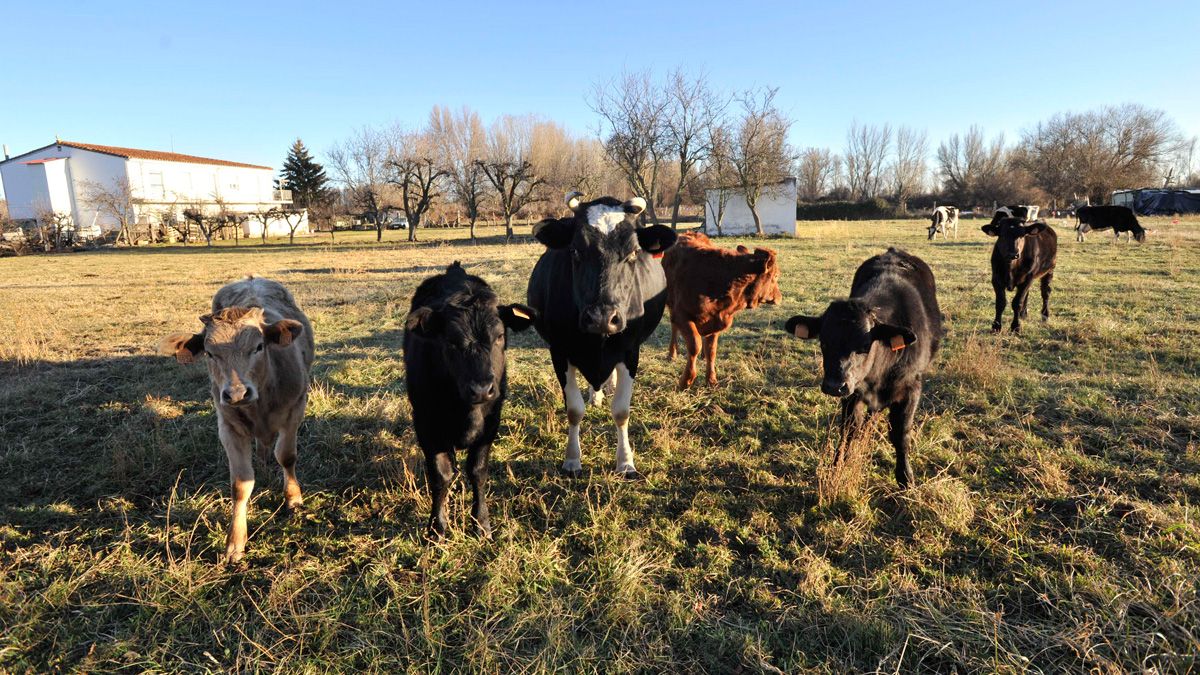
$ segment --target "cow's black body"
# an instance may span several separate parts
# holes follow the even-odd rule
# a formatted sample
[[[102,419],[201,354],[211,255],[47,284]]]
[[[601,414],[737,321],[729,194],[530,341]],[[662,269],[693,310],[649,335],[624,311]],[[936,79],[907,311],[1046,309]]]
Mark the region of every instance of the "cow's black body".
[[[1112,229],[1115,238],[1119,238],[1121,233],[1128,233],[1139,242],[1144,242],[1146,233],[1145,229],[1141,226],[1134,212],[1129,207],[1113,205],[1102,205],[1092,206],[1078,206],[1075,214],[1078,220],[1076,229],[1077,235],[1077,241],[1084,242],[1084,234],[1089,231],[1096,231]]]
[[[1000,331],[1002,315],[1006,304],[1006,292],[1015,291],[1012,302],[1013,317],[1010,330],[1015,333],[1020,331],[1020,320],[1026,316],[1028,291],[1033,282],[1040,279],[1043,304],[1042,313],[1043,321],[1049,318],[1048,303],[1057,256],[1057,235],[1043,220],[1027,225],[1016,218],[1008,218],[982,228],[985,233],[997,237],[991,256],[992,283],[995,295],[995,316],[992,328],[994,332]]]
[[[433,502],[429,527],[433,534],[441,534],[446,528],[445,506],[454,469],[456,450],[467,450],[467,472],[473,491],[472,515],[480,531],[486,534],[490,526],[485,498],[489,452],[498,429],[507,389],[505,354],[506,326],[519,330],[528,326],[532,311],[517,305],[499,306],[497,296],[483,279],[467,274],[457,262],[443,274],[430,277],[419,286],[413,298],[404,338],[404,355],[407,391],[413,410],[413,426],[425,458],[426,473]]]
[[[923,386],[923,375],[940,347],[944,329],[932,271],[923,260],[904,251],[893,248],[864,262],[855,273],[849,299],[832,302],[821,317],[795,316],[787,322],[787,330],[803,338],[820,338],[824,367],[823,392],[841,398],[843,437],[834,461],[840,461],[843,450],[866,430],[866,414],[888,408],[890,421],[889,438],[896,451],[895,477],[901,488],[912,484],[913,476],[909,461],[910,433]]]

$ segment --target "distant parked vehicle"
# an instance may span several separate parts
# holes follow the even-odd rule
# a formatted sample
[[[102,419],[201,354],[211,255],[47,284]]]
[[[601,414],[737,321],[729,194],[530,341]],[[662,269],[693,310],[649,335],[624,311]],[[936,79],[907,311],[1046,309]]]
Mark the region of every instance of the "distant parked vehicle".
[[[385,221],[385,227],[390,230],[408,229],[409,223],[406,217],[398,216]]]

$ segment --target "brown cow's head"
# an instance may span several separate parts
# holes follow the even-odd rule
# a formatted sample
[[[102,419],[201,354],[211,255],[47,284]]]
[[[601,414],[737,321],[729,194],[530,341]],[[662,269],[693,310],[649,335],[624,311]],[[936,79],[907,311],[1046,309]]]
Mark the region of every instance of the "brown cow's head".
[[[179,333],[166,337],[160,345],[160,352],[174,356],[181,364],[191,363],[202,352],[207,358],[210,378],[219,393],[219,403],[232,406],[250,404],[257,400],[262,385],[268,376],[268,362],[264,349],[288,347],[303,331],[303,324],[289,318],[267,324],[261,308],[230,307],[213,314],[209,314],[199,317],[205,328],[198,334]]]
[[[757,248],[750,254],[743,246],[739,246],[738,250],[749,255],[754,278],[745,291],[747,304],[751,309],[761,304],[776,304],[783,299],[778,285],[779,269],[774,250],[763,248]]]

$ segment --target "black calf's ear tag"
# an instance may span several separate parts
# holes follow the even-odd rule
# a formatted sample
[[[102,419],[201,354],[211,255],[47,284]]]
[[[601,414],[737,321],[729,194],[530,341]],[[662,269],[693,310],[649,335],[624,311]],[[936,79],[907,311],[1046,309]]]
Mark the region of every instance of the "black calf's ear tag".
[[[513,315],[519,318],[528,320],[532,318],[528,314],[518,307],[513,307],[512,310]]]
[[[892,336],[890,340],[890,344],[892,352],[898,352],[906,348],[907,344],[906,344],[903,336],[898,334]]]
[[[809,330],[807,325],[803,323],[797,323],[794,329],[793,333],[797,338],[806,339],[809,337]]]

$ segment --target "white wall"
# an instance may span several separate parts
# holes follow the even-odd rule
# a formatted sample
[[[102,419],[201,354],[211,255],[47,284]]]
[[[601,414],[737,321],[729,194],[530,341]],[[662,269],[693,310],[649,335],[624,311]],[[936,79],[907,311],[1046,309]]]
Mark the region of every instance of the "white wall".
[[[757,205],[757,209],[765,234],[796,236],[796,222],[797,186],[795,178],[788,178],[781,183],[763,191]],[[752,235],[756,233],[753,216],[745,199],[738,190],[726,190],[727,198],[721,232],[726,235]],[[717,232],[715,223],[718,200],[717,190],[707,190],[706,195],[704,232],[714,236]]]

